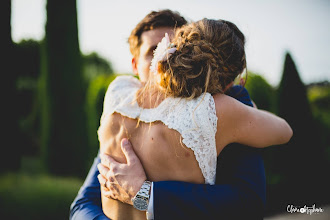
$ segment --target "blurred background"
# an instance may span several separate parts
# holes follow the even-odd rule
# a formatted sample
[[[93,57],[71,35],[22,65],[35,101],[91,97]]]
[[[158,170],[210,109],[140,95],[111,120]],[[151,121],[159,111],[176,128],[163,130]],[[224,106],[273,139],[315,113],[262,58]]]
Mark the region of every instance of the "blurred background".
[[[0,219],[69,219],[69,207],[83,182],[98,150],[97,130],[102,109],[104,95],[108,85],[118,74],[131,74],[129,48],[126,40],[134,27],[149,11],[168,8],[178,12],[192,22],[204,18],[224,19],[234,22],[240,28],[247,38],[246,48],[248,67],[248,74],[246,87],[258,108],[270,111],[286,119],[294,130],[294,136],[288,144],[281,146],[272,146],[263,150],[267,182],[267,204],[265,216],[269,217],[281,213],[287,213],[286,209],[288,205],[303,206],[329,207],[330,201],[329,179],[330,151],[330,57],[330,30],[327,25],[330,20],[330,4],[329,0],[247,1],[240,0],[226,1],[171,1],[156,2],[144,0],[132,2],[126,1],[114,2],[106,0],[3,0],[0,4],[2,33],[0,42],[3,53],[2,64],[3,100],[2,111],[3,139],[0,157]]]

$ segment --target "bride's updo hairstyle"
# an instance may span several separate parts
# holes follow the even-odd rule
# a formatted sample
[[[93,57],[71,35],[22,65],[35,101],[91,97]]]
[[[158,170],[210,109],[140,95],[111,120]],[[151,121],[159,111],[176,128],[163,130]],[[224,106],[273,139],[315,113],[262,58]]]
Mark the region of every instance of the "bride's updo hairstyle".
[[[246,67],[246,60],[244,47],[245,41],[245,37],[235,24],[224,20],[216,20],[204,19],[199,21],[186,25],[177,30],[174,38],[172,41],[173,46],[177,48],[175,52],[166,60],[158,62],[158,70],[161,74],[159,84],[165,91],[167,96],[184,97],[191,99],[199,96],[206,91],[211,94],[224,93],[225,88],[234,81],[237,76],[241,74]]]

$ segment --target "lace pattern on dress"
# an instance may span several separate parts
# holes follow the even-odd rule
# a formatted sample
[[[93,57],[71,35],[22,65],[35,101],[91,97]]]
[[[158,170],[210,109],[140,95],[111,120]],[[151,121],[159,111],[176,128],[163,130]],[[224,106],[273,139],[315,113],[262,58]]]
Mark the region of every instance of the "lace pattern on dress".
[[[161,121],[169,128],[178,131],[182,137],[182,141],[186,146],[194,151],[194,154],[205,179],[205,183],[210,184],[214,184],[215,182],[217,159],[215,136],[217,129],[217,118],[214,100],[210,93],[206,93],[197,98],[190,100],[182,98],[175,98],[171,97],[167,98],[155,108],[149,109],[144,109],[140,107],[135,100],[136,91],[141,87],[141,83],[135,78],[131,76],[119,76],[111,83],[105,96],[104,103],[104,110],[101,119],[101,124],[104,117],[115,112],[119,113],[124,116],[134,119],[138,118],[142,121],[146,123]]]

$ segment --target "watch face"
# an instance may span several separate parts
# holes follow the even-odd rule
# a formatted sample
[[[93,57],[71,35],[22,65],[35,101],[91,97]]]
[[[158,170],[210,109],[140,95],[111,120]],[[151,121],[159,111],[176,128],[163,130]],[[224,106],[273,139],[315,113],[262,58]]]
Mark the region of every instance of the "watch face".
[[[147,210],[148,204],[146,200],[142,198],[135,198],[133,202],[134,207],[139,210],[143,211]]]

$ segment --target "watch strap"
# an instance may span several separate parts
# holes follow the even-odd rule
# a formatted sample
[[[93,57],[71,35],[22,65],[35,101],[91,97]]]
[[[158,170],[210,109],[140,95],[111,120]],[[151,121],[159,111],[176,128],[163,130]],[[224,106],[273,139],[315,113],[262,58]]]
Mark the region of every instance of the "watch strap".
[[[149,200],[151,186],[151,182],[146,180],[142,185],[140,189],[136,195],[142,196],[143,197],[147,197]]]
[[[141,211],[146,211],[148,207],[150,194],[151,184],[153,184],[149,181],[145,181],[142,185],[140,189],[134,197],[133,199],[132,197],[132,201],[134,208],[135,208]]]

